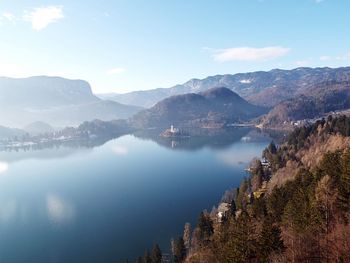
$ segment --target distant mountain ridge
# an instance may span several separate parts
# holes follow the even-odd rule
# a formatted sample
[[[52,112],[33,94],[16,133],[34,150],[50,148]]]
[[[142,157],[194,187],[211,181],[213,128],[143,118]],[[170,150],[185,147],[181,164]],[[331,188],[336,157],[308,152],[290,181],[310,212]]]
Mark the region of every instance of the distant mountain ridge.
[[[161,88],[143,91],[138,91],[122,94],[117,94],[114,96],[109,95],[110,99],[121,103],[146,107],[150,107],[159,101],[170,96],[188,93],[198,93],[216,87],[225,87],[235,92],[249,102],[258,105],[272,107],[285,100],[306,92],[310,88],[318,84],[332,81],[339,82],[350,81],[350,67],[334,68],[304,68],[306,67],[287,70],[276,69],[268,71],[261,71],[246,73],[229,74],[212,76],[202,79],[192,79],[183,84],[174,86],[170,88]]]
[[[0,108],[1,112],[6,113],[0,116],[0,125],[16,127],[22,127],[33,122],[42,121],[54,126],[65,126],[78,125],[85,121],[100,119],[105,121],[130,117],[143,108],[133,106],[125,105],[112,101],[106,101],[99,98],[92,93],[90,85],[86,81],[80,80],[71,80],[59,77],[39,76],[19,79],[0,77]]]
[[[132,124],[137,127],[166,127],[172,124],[181,127],[221,127],[231,123],[245,121],[252,119],[266,112],[265,108],[253,105],[244,100],[238,95],[229,89],[223,87],[219,88],[214,88],[198,94],[194,93],[172,96],[161,101],[149,109],[140,112],[131,119]]]
[[[83,80],[70,80],[60,77],[34,76],[35,77],[21,78],[14,78],[0,77],[0,104],[14,104],[22,106],[42,109],[43,108],[51,108],[66,105],[73,105],[89,103],[100,101],[100,99],[93,94],[89,83]]]

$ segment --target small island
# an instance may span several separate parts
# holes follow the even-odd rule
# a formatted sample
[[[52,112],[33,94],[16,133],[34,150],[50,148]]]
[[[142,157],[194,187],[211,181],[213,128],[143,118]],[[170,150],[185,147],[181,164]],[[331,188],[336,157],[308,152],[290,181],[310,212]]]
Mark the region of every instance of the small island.
[[[177,137],[190,137],[188,133],[178,128],[175,128],[172,124],[170,128],[171,129],[167,129],[159,135],[162,137],[170,138]]]

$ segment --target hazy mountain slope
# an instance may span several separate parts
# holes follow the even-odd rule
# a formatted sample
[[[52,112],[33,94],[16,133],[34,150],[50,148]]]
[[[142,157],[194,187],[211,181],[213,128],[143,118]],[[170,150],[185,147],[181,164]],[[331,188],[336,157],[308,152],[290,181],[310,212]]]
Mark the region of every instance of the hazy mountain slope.
[[[97,97],[93,95],[90,85],[86,81],[80,80],[70,80],[59,77],[35,76],[37,77],[33,77],[16,79],[12,78],[0,78],[0,104],[21,106],[25,107],[42,108],[48,108],[65,105],[74,105],[95,102],[100,100]]]
[[[40,76],[21,79],[4,78],[0,78],[0,109],[2,113],[0,120],[0,125],[22,127],[33,122],[42,121],[55,126],[77,125],[85,121],[89,121],[98,118],[104,120],[109,120],[123,118],[127,118],[138,112],[141,108],[133,106],[124,105],[113,101],[105,101],[100,99],[93,94],[90,86],[86,81],[78,80],[70,80],[58,77],[52,77]]]
[[[350,67],[342,68],[299,68],[291,70],[283,70],[277,69],[266,72],[261,71],[248,73],[231,74],[211,76],[204,79],[193,79],[181,85],[177,85],[173,87],[165,89],[157,89],[145,91],[139,91],[123,94],[118,94],[109,98],[122,103],[147,107],[152,106],[160,100],[170,96],[188,93],[198,93],[214,87],[227,87],[248,101],[256,105],[273,106],[284,100],[292,98],[296,95],[300,94],[320,83],[331,81],[341,82],[350,80]]]
[[[221,126],[230,123],[248,120],[264,113],[265,109],[261,107],[252,105],[230,90],[226,88],[215,88],[198,94],[192,93],[181,95],[172,96],[159,102],[150,109],[142,111],[134,116],[131,120],[134,126],[141,127],[165,127],[173,124],[182,127],[212,127]]]
[[[330,82],[318,85],[308,90],[303,94],[295,98],[284,101],[275,106],[267,115],[263,120],[263,126],[275,126],[287,121],[287,122],[297,120],[309,119],[322,116],[322,115],[331,111],[350,109],[350,82],[343,82],[339,83]]]
[[[39,121],[31,123],[27,125],[22,129],[24,130],[30,134],[33,135],[49,133],[54,132],[55,130],[53,127],[46,123],[44,122]]]
[[[157,102],[172,95],[174,95],[178,95],[182,93],[176,92],[173,94],[172,93],[169,89],[165,89],[159,88],[160,89],[155,89],[143,91],[136,91],[128,93],[122,94],[101,94],[97,96],[101,97],[99,98],[112,100],[118,102],[129,105],[134,105],[146,108],[148,108],[152,106]]]

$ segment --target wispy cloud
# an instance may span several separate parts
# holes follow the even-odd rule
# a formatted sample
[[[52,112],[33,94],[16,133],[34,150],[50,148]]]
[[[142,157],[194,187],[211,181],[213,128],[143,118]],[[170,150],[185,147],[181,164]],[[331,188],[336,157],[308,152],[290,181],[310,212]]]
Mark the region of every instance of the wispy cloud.
[[[6,23],[15,23],[16,17],[13,13],[8,12],[4,12],[0,14],[0,26],[5,24]]]
[[[323,61],[331,60],[333,58],[329,56],[322,56],[319,58],[322,62]]]
[[[26,11],[24,17],[23,15],[23,20],[31,23],[34,30],[41,30],[45,28],[50,24],[56,22],[64,17],[63,11],[63,7],[61,6],[49,6],[45,7],[42,7],[36,8],[31,11]]]
[[[290,51],[290,49],[285,47],[277,46],[271,46],[269,47],[258,48],[250,47],[239,47],[224,49],[220,49],[214,50],[213,56],[214,60],[219,62],[236,61],[261,61],[268,60],[280,57],[287,55]]]
[[[336,59],[339,60],[350,60],[350,53],[347,53],[341,56],[337,56]]]
[[[350,60],[350,53],[347,53],[342,55],[336,56],[328,56],[326,55],[319,57],[319,60],[324,61],[335,60],[342,61],[346,60]]]
[[[107,71],[106,74],[109,75],[115,75],[120,74],[126,71],[124,70],[126,69],[119,67],[115,68],[113,68]]]
[[[9,12],[4,12],[2,15],[3,18],[11,22],[15,20],[15,15]]]

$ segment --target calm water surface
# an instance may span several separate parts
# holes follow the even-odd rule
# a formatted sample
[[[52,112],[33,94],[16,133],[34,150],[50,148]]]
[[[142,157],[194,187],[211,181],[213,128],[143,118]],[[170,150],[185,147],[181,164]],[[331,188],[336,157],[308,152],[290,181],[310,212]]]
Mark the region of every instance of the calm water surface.
[[[95,148],[69,148],[63,147],[38,151],[0,152],[0,263],[24,262],[28,263],[55,262],[75,263],[80,262],[123,262],[127,256],[132,263],[138,255],[143,255],[145,248],[151,248],[154,243],[159,243],[163,250],[168,250],[171,237],[176,237],[182,234],[183,225],[187,222],[195,223],[201,209],[209,209],[218,203],[225,190],[237,186],[245,174],[244,168],[253,157],[260,156],[262,150],[270,140],[246,129],[234,129],[226,133],[208,137],[187,139],[176,141],[140,136],[128,135],[115,139]]]

